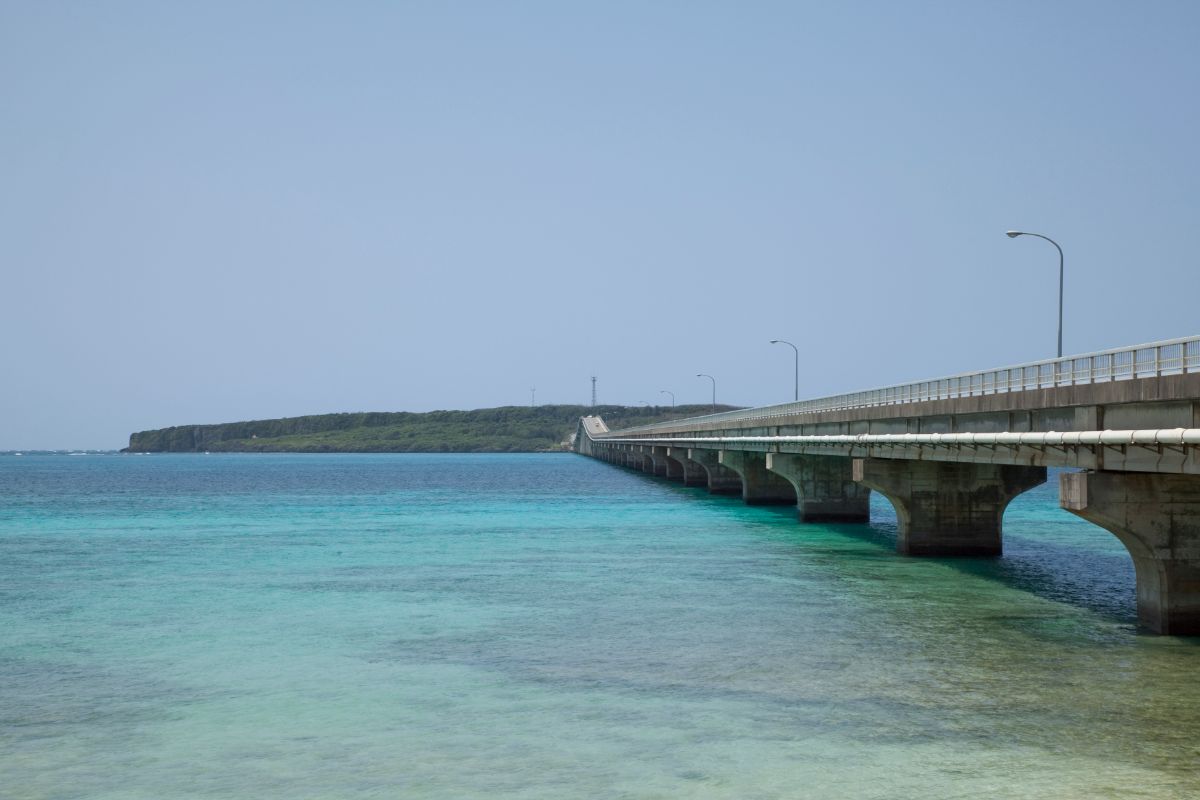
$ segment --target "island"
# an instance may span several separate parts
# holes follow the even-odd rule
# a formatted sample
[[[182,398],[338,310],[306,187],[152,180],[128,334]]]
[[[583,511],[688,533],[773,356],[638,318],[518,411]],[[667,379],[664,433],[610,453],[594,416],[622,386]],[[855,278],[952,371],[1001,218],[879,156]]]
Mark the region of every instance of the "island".
[[[563,450],[581,415],[598,414],[616,428],[712,413],[712,405],[663,406],[569,405],[512,406],[470,410],[444,410],[425,412],[365,412],[324,414],[227,423],[184,425],[131,433],[128,445],[122,452],[280,452],[305,453],[364,452],[548,452]],[[732,410],[738,407],[717,405],[717,411]]]

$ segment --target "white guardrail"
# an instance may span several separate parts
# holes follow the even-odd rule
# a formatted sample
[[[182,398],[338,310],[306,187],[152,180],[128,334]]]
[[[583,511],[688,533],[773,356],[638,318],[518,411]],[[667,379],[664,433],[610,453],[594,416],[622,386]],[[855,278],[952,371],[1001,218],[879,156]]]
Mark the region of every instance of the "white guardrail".
[[[712,414],[687,418],[691,423],[734,422],[773,419],[803,414],[977,396],[1054,387],[1100,383],[1138,378],[1200,372],[1200,335],[987,370],[810,400]],[[682,419],[621,430],[621,434],[655,430],[678,424]]]

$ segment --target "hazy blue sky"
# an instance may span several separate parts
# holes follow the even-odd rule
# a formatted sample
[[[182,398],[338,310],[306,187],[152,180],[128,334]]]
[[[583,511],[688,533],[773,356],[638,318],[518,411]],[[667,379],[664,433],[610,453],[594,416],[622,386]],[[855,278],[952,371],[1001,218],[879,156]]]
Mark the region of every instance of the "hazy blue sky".
[[[1003,236],[1015,226],[1057,237],[1067,253],[1065,348],[1069,353],[1200,333],[1200,2],[1126,2],[80,3],[0,2],[0,378],[0,448],[122,447],[133,429],[347,410],[425,410],[529,403],[587,401],[594,371],[603,403],[706,400],[714,373],[722,402],[760,404],[791,399],[791,350],[767,342],[780,336],[803,344],[801,395],[814,396],[1053,356],[1058,256],[1047,242]]]

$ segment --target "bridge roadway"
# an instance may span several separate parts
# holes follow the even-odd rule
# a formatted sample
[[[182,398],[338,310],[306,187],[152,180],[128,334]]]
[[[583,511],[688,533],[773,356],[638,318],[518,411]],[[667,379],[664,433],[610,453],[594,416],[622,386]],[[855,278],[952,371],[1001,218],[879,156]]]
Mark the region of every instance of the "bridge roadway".
[[[1046,467],[1074,468],[1059,475],[1060,507],[1111,531],[1128,549],[1135,567],[1139,622],[1163,634],[1200,635],[1200,336],[1099,352],[820,399],[707,415],[611,432],[597,416],[581,418],[573,446],[580,453],[720,493],[740,494],[747,503],[795,503],[800,520],[867,523],[870,490],[881,492],[895,507],[899,524],[898,551],[911,556],[1000,556],[1003,512],[1013,497],[1046,481]]]

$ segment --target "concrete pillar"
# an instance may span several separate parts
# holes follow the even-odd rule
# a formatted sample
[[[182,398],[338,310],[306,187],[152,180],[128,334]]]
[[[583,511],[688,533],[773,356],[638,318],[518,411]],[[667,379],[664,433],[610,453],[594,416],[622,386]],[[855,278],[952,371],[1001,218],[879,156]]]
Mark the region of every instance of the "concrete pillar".
[[[851,459],[839,456],[768,453],[766,457],[766,467],[791,482],[797,495],[798,519],[804,522],[838,522],[861,523],[869,522],[869,488],[853,480]]]
[[[720,450],[719,455],[720,464],[738,473],[742,480],[742,497],[747,504],[794,504],[797,500],[796,491],[790,482],[781,476],[766,469],[766,454],[752,451]]]
[[[1060,504],[1063,508],[1112,532],[1126,547],[1132,557],[1135,569],[1138,618],[1144,626],[1159,633],[1177,635],[1200,635],[1200,475],[1102,472],[1060,473]]]
[[[708,482],[708,474],[703,465],[690,459],[687,448],[669,447],[667,451],[668,456],[678,461],[683,471],[682,480],[685,486],[706,486]]]
[[[656,464],[656,474],[660,474],[672,480],[683,480],[683,468],[679,461],[671,457],[668,452],[669,448],[665,446],[654,446],[652,450],[652,456],[655,460]],[[661,461],[663,471],[659,472],[658,466]]]
[[[710,493],[715,494],[742,494],[742,481],[740,476],[735,472],[721,465],[719,461],[719,451],[713,450],[689,448],[688,453],[689,459],[703,467],[707,475],[707,486]]]
[[[909,555],[938,556],[999,556],[1002,551],[1002,516],[1007,505],[1016,496],[1045,482],[1047,470],[1043,467],[867,458],[853,460],[853,476],[856,481],[887,496],[894,506],[899,520],[898,552]]]

